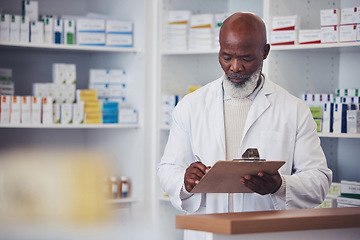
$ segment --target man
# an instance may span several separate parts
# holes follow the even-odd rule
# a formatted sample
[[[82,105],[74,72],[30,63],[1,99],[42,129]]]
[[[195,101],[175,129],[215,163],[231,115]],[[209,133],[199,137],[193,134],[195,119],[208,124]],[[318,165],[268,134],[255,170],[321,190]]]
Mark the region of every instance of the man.
[[[235,13],[225,20],[220,31],[220,42],[219,61],[225,75],[183,98],[173,112],[173,121],[165,151],[158,169],[161,187],[170,197],[171,202],[176,208],[189,213],[213,213],[274,210],[301,208],[313,208],[322,202],[331,184],[332,172],[327,167],[326,160],[316,132],[316,126],[308,107],[300,100],[269,80],[261,74],[263,62],[267,57],[271,46],[267,43],[265,25],[259,17],[250,13]],[[255,193],[217,194],[195,194],[189,193],[193,188],[216,161],[240,158],[247,148],[257,148],[261,158],[271,161],[286,161],[285,165],[279,169],[279,173],[272,175],[260,171],[257,175],[247,175],[238,179]],[[185,231],[185,239],[204,239],[204,233],[192,231]],[[200,156],[201,162],[195,160],[194,155]]]

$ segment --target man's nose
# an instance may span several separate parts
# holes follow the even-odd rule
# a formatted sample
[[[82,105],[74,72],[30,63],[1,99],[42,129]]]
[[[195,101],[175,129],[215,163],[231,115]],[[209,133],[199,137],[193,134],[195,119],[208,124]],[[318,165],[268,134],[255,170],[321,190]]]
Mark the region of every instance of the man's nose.
[[[232,63],[231,61],[230,71],[235,73],[244,71],[245,69],[242,63],[239,59],[233,59]]]

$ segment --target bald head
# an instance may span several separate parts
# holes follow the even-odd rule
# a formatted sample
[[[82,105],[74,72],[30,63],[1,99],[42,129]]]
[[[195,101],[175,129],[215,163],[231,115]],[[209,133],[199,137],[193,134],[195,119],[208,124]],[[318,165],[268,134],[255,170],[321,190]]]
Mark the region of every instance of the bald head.
[[[261,18],[254,14],[248,13],[239,12],[233,14],[224,21],[221,28],[219,37],[220,43],[225,40],[228,36],[235,37],[239,39],[246,38],[246,39],[251,38],[251,41],[257,41],[261,46],[265,45],[267,41],[266,34],[266,28],[264,23]]]

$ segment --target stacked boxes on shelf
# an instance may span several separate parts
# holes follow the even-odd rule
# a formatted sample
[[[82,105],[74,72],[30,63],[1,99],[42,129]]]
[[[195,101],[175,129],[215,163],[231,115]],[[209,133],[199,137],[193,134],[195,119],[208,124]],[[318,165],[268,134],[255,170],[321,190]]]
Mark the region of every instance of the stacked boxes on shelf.
[[[360,133],[360,99],[358,89],[337,89],[335,98],[332,94],[303,94],[302,98],[309,106],[314,118],[318,125],[317,132],[332,133]]]
[[[106,23],[106,46],[113,47],[133,47],[133,27],[131,22],[119,21],[111,20],[107,20]]]
[[[58,17],[50,15],[39,15],[39,6],[38,1],[22,1],[22,16],[10,14],[1,14],[0,29],[0,41],[9,42],[16,42],[44,44],[58,44],[96,46],[123,47],[133,47],[133,29],[132,22],[113,20],[104,15],[101,19],[90,16],[66,16]]]
[[[342,180],[341,183],[341,194],[337,199],[337,207],[360,207],[360,182]]]
[[[189,11],[170,11],[168,17],[168,21],[166,25],[165,34],[165,48],[168,50],[186,50],[188,47],[187,43],[188,33],[188,24],[190,20],[191,12]]]
[[[165,26],[164,45],[167,51],[182,51],[190,49],[192,50],[201,49],[211,49],[219,47],[219,32],[223,21],[230,15],[229,13],[205,14],[193,14],[189,11],[169,11],[167,22]]]
[[[298,40],[297,32],[299,27],[300,19],[301,18],[297,15],[292,15],[294,16],[281,16],[273,17],[272,22],[272,30],[270,39],[272,45],[292,45],[297,44]]]
[[[98,98],[102,103],[102,119],[103,123],[110,123],[133,124],[137,123],[137,111],[126,106],[126,88],[127,80],[126,71],[118,69],[91,69],[90,74],[89,89],[95,89],[98,93]]]
[[[172,122],[172,113],[174,109],[178,102],[179,102],[180,98],[178,95],[163,95],[162,102],[162,123],[166,126],[170,126]]]
[[[322,204],[321,204],[316,208],[336,208],[337,206],[337,199],[340,195],[340,183],[332,182],[329,190],[325,198],[325,199]]]
[[[279,16],[273,17],[272,22],[271,43],[273,45],[283,45],[304,44],[327,43],[350,42],[360,41],[360,7],[351,7],[353,8],[333,9],[324,9],[320,10],[320,29],[300,29],[297,33],[297,28],[300,22],[300,18],[296,15],[292,16]]]
[[[81,104],[79,105],[80,107],[82,103],[83,105],[84,119],[85,124],[98,124],[102,123],[101,103],[98,99],[97,95],[97,91],[92,89],[79,89],[77,90],[76,91],[76,98],[77,104]]]
[[[213,37],[214,19],[214,15],[212,14],[196,14],[190,16],[189,33],[189,39],[188,43],[189,49],[209,49],[213,48]]]

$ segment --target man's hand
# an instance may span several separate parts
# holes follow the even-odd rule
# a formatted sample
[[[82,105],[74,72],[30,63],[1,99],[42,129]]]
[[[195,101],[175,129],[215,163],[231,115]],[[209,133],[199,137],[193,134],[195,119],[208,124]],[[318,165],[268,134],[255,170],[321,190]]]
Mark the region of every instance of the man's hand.
[[[240,178],[240,181],[247,187],[255,192],[260,194],[263,195],[274,193],[279,189],[282,183],[282,181],[281,177],[278,173],[274,175],[272,175],[262,172],[260,172],[256,175],[245,175],[244,177]]]
[[[184,184],[187,191],[190,192],[194,187],[200,180],[210,168],[211,167],[206,167],[203,163],[199,162],[194,162],[196,163],[192,163],[187,169],[184,176]]]

